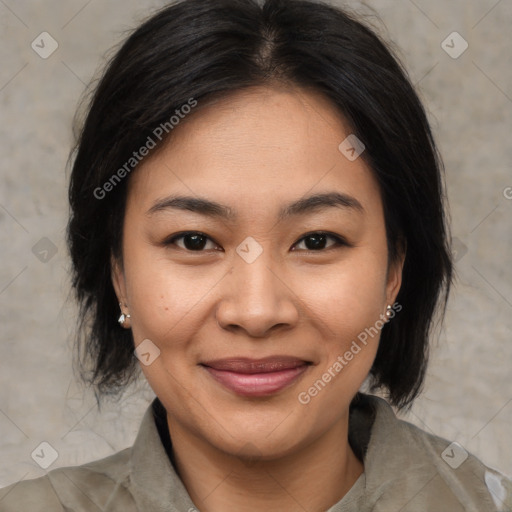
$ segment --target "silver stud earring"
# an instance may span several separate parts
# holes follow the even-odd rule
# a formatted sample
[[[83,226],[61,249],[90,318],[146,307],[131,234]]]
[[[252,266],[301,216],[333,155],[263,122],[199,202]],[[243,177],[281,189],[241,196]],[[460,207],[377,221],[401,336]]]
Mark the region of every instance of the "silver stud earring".
[[[391,305],[387,305],[386,315],[389,319],[391,317],[392,313],[392,307]]]
[[[128,314],[124,314],[122,311],[122,305],[120,302],[119,305],[121,309],[121,314],[118,319],[119,324],[123,327],[126,320],[127,319],[131,318],[132,317]]]

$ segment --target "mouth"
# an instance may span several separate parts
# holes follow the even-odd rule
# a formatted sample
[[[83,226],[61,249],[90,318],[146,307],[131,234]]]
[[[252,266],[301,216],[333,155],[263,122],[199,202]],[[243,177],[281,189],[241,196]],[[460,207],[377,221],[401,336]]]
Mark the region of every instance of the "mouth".
[[[269,396],[290,386],[298,380],[308,369],[312,362],[289,356],[274,356],[261,359],[237,358],[223,359],[205,362],[200,364],[214,380],[238,395],[247,396]]]

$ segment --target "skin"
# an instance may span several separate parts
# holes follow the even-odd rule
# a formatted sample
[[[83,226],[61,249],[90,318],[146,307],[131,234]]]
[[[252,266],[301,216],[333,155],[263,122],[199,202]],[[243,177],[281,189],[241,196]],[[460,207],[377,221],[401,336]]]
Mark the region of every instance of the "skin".
[[[361,157],[349,162],[337,147],[352,132],[330,102],[319,94],[294,88],[255,87],[203,106],[179,124],[164,147],[142,162],[130,178],[123,234],[123,262],[113,260],[112,279],[124,312],[132,316],[125,326],[132,329],[135,346],[148,338],[161,352],[149,366],[141,364],[142,371],[165,408],[179,475],[200,511],[324,511],[340,500],[363,472],[363,463],[353,454],[347,439],[349,404],[367,376],[377,353],[379,335],[375,337],[306,405],[297,398],[325,373],[365,328],[373,326],[395,299],[401,284],[403,259],[389,265],[382,203],[377,182]],[[199,362],[236,356],[258,358],[272,355],[291,355],[314,363],[290,386],[266,398],[240,396],[217,383]],[[237,218],[229,221],[171,208],[147,214],[155,202],[173,194],[201,197],[227,205],[237,212]],[[365,209],[328,207],[279,221],[277,214],[282,206],[309,195],[334,191],[350,195]],[[249,264],[235,250],[250,235],[264,251]],[[330,237],[316,250],[304,235],[325,231],[344,238],[349,245],[339,245]],[[203,247],[194,252],[194,241],[186,237],[164,244],[173,235],[190,230],[207,234]]]

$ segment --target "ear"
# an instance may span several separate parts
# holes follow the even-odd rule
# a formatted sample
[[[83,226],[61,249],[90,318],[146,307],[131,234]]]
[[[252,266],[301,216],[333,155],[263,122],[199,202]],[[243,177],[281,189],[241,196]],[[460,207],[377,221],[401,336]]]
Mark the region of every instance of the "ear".
[[[387,275],[386,292],[386,298],[387,304],[394,304],[396,298],[399,292],[402,282],[402,276],[406,253],[406,240],[402,239],[398,243],[397,249],[398,253],[394,262],[390,262]]]
[[[118,302],[122,303],[123,305],[127,303],[126,286],[124,272],[122,262],[117,258],[111,255],[111,277],[114,289],[118,299]]]

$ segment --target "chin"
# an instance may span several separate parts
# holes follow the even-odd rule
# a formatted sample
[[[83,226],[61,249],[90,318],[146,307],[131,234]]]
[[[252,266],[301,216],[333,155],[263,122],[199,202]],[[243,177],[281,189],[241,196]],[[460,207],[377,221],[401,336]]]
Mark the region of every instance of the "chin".
[[[247,458],[254,458],[260,460],[271,460],[281,458],[298,449],[298,445],[306,442],[307,433],[290,423],[285,426],[281,417],[278,421],[257,423],[253,421],[249,423],[242,422],[234,424],[230,423],[229,435],[226,433],[227,429],[220,427],[217,431],[216,439],[209,439],[217,448],[224,452],[242,459]]]

